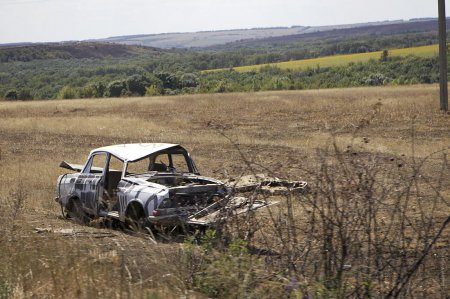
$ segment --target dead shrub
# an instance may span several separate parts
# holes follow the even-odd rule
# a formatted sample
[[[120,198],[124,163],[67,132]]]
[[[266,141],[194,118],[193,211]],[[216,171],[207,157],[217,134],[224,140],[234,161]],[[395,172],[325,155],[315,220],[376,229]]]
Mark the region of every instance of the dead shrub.
[[[233,275],[239,273],[235,260],[224,258],[230,256],[228,245],[235,240],[243,240],[257,257],[244,267],[247,272],[234,282],[243,284],[246,274],[253,277],[251,290],[244,294],[248,297],[257,296],[270,297],[276,294],[287,297],[292,296],[339,298],[350,297],[354,298],[369,297],[420,298],[432,296],[443,297],[450,292],[445,280],[449,273],[444,261],[450,251],[443,239],[448,233],[450,217],[446,211],[450,204],[444,193],[450,186],[446,179],[450,176],[450,166],[447,159],[447,150],[433,153],[423,159],[389,156],[355,149],[351,146],[340,148],[334,140],[330,146],[317,152],[318,161],[316,169],[303,169],[309,174],[310,192],[306,194],[287,193],[279,204],[255,215],[253,211],[239,217],[230,215],[220,227],[222,246],[216,255],[200,251],[198,259],[206,262],[194,276],[198,278],[213,277],[223,283]],[[245,157],[248,172],[268,171]],[[233,292],[227,291],[226,296],[243,296],[241,285]],[[267,200],[263,194],[249,194],[251,200]],[[206,290],[209,295],[223,295]],[[201,283],[193,284],[203,290]],[[266,291],[258,293],[262,289]]]

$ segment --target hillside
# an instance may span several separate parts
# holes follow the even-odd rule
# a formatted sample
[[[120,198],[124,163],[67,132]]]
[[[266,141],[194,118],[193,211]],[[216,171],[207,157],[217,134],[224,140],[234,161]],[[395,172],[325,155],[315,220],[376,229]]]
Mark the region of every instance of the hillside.
[[[406,51],[404,55],[396,55],[396,50],[391,53],[388,61],[379,62],[380,51],[437,44],[436,22],[432,20],[417,21],[380,23],[350,28],[341,28],[334,26],[332,30],[294,35],[242,41],[212,47],[185,49],[164,49],[107,42],[71,42],[0,47],[0,97],[11,99],[33,99],[91,97],[110,97],[132,95],[141,95],[224,92],[343,87],[389,84],[434,83],[438,80],[436,59],[434,53],[423,55]],[[238,68],[242,66],[249,71],[261,65],[270,65],[270,67],[247,73],[229,72],[202,73],[202,70]],[[272,32],[299,30],[306,32],[312,28],[295,27],[291,28],[271,28]],[[313,71],[302,72],[297,64],[304,66],[306,62]],[[256,29],[262,34],[268,29]],[[285,68],[296,69],[293,73]],[[357,62],[363,63],[356,65],[348,65]],[[411,59],[407,54],[416,55]],[[250,31],[242,30],[244,35]]]
[[[382,36],[390,36],[397,35],[399,36],[425,34],[436,34],[437,41],[438,27],[437,20],[427,20],[419,20],[399,22],[387,23],[362,24],[358,26],[343,28],[331,28],[320,30],[313,30],[314,27],[299,34],[294,34],[279,36],[274,36],[265,38],[239,41],[214,47],[210,47],[210,49],[228,49],[249,48],[264,47],[270,45],[274,45],[278,46],[292,43],[303,42],[314,40],[323,40],[336,39],[336,41],[344,39],[356,39],[369,36],[373,39]],[[447,29],[450,25],[450,20],[447,20]]]
[[[212,46],[252,38],[262,38],[285,35],[298,34],[303,32],[309,28],[298,26],[300,27],[282,28],[246,29],[240,30],[211,31],[207,32],[181,33],[170,33],[150,35],[139,35],[112,37],[102,40],[103,41],[125,44],[149,46],[164,48],[181,48],[204,47]]]
[[[208,31],[188,33],[170,33],[142,35],[120,36],[103,39],[101,41],[113,42],[117,43],[149,46],[161,48],[200,48],[209,47],[237,42],[245,42],[262,39],[281,38],[288,36],[309,35],[314,35],[337,30],[350,30],[348,34],[352,34],[359,31],[360,27],[363,33],[370,27],[377,28],[382,27],[391,33],[400,31],[403,32],[405,28],[410,31],[418,32],[427,31],[434,21],[415,19],[417,20],[405,21],[401,20],[355,24],[351,24],[328,26],[299,26],[285,27],[245,29],[214,31]]]
[[[93,42],[65,42],[63,43],[49,43],[13,46],[4,46],[0,47],[0,62],[21,61],[25,62],[35,60],[58,59],[82,59],[87,58],[102,59],[118,57],[123,58],[130,57],[147,52],[156,53],[160,50],[148,47],[145,48],[141,47],[109,43]]]

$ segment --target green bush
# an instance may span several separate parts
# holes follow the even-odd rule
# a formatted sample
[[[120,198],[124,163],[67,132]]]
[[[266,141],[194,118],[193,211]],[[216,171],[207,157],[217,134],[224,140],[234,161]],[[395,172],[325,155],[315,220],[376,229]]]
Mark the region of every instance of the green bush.
[[[201,246],[196,246],[193,238],[189,239],[185,242],[185,264],[189,271],[190,275],[187,279],[191,286],[212,297],[227,298],[241,298],[248,297],[252,292],[257,291],[257,276],[253,267],[256,262],[252,257],[248,249],[248,243],[243,240],[238,238],[231,242],[227,247],[220,251],[214,248],[220,243],[215,230],[209,230],[206,231],[201,241]]]
[[[162,84],[163,88],[166,89],[178,89],[180,85],[179,79],[175,74],[167,72],[157,72],[159,73],[155,73],[156,78],[158,78]]]
[[[228,87],[226,82],[224,81],[219,81],[215,89],[214,88],[214,92],[221,93],[227,92],[228,91]]]
[[[158,86],[154,85],[149,85],[151,86],[146,87],[146,90],[145,95],[148,96],[152,96],[161,95],[162,91]]]
[[[95,82],[87,85],[82,89],[81,94],[80,96],[84,98],[99,98],[105,96],[106,88],[105,84],[101,82]]]
[[[18,94],[16,90],[9,90],[5,93],[4,98],[7,100],[17,100],[18,98]]]
[[[117,81],[112,81],[112,82],[108,84],[107,91],[107,95],[110,97],[119,97],[125,95],[127,90],[126,85],[127,84],[123,81],[115,80]]]
[[[32,100],[33,98],[33,96],[31,90],[26,88],[24,88],[20,90],[18,94],[18,99],[21,100]]]
[[[133,95],[143,96],[146,92],[146,88],[151,84],[151,81],[146,76],[142,75],[133,75],[129,77],[128,77],[126,81],[126,86],[128,91]]]
[[[197,87],[199,84],[199,80],[198,76],[192,73],[187,73],[182,75],[181,74],[180,81],[179,79],[181,88],[188,88]]]
[[[72,87],[67,85],[63,87],[58,94],[58,98],[61,99],[72,99],[77,98],[77,93],[75,89]]]
[[[94,98],[95,96],[95,88],[91,85],[86,85],[81,91],[80,97],[83,98]]]

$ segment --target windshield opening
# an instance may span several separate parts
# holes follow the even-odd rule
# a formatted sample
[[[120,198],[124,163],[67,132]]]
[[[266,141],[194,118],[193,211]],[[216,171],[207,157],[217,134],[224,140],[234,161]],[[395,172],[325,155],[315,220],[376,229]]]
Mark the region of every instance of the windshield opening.
[[[127,162],[126,176],[129,176],[145,174],[168,173],[187,173],[191,172],[191,168],[188,157],[187,152],[181,149],[171,149],[158,152],[148,156],[136,161]]]

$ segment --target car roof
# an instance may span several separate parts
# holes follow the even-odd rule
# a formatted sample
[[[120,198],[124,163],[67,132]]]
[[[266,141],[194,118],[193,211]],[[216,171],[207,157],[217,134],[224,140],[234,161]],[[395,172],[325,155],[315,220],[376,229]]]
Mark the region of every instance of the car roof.
[[[177,144],[161,143],[136,143],[134,144],[124,144],[107,146],[99,148],[92,150],[90,154],[98,152],[106,152],[111,154],[122,160],[133,161],[138,160],[159,151],[175,147],[181,147]]]

